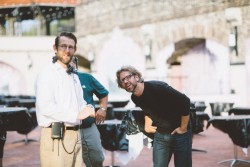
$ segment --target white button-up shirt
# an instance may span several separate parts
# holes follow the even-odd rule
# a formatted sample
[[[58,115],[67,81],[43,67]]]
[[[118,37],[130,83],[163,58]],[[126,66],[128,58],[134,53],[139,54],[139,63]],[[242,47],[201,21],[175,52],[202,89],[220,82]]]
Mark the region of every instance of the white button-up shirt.
[[[39,126],[47,127],[53,122],[65,122],[66,126],[70,126],[79,125],[80,121],[77,117],[79,112],[86,106],[86,102],[83,98],[83,93],[79,79],[77,75],[73,73],[69,75],[63,67],[57,63],[50,65],[46,68],[39,74],[37,78],[35,87],[36,93],[36,110],[37,118]]]

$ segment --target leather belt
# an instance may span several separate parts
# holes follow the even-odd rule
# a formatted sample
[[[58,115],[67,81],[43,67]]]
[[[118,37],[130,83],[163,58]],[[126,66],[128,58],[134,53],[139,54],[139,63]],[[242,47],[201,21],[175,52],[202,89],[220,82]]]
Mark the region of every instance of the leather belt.
[[[80,129],[80,126],[78,125],[71,127],[66,127],[66,130],[72,130],[76,131]]]
[[[74,126],[72,126],[68,127],[70,126],[67,127],[66,125],[65,130],[72,130],[76,131],[80,129],[80,126],[78,125]],[[51,128],[53,126],[49,125],[51,126],[45,127],[47,128]]]

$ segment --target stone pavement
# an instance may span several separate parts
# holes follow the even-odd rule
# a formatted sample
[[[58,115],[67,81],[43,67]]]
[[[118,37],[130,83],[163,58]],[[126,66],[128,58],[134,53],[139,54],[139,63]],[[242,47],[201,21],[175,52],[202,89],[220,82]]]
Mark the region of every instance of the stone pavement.
[[[194,135],[193,142],[193,149],[199,149],[206,150],[208,153],[193,151],[193,167],[229,167],[231,163],[224,163],[219,165],[218,162],[224,160],[233,158],[233,144],[231,140],[228,135],[216,129],[212,125],[209,128],[197,135]],[[26,144],[22,142],[20,143],[12,143],[17,140],[24,139],[25,136],[19,134],[15,132],[7,132],[7,140],[4,148],[3,167],[40,167],[39,152],[39,142],[30,142]],[[114,159],[114,163],[116,166],[133,167],[153,167],[152,158],[152,150],[144,147],[140,154],[135,160],[131,160],[127,165],[122,165],[116,157]],[[30,133],[28,137],[34,139],[38,140],[40,135],[40,130],[42,130],[38,127]],[[243,153],[242,148],[238,147],[238,159],[250,160],[250,156]],[[111,152],[105,151],[106,156],[105,160],[104,165],[107,166],[111,165]],[[249,167],[250,165],[242,164],[236,164],[235,167]],[[173,159],[168,167],[173,167]]]

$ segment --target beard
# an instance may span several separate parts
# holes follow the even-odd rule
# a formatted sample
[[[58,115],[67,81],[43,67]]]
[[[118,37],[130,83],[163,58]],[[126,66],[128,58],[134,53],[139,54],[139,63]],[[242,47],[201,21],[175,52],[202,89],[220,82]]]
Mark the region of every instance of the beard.
[[[65,57],[64,59],[65,56],[59,55],[61,56],[57,56],[59,61],[61,61],[63,64],[68,65],[69,65],[70,61],[71,63],[72,57],[66,56],[66,59]]]
[[[130,83],[130,86],[129,87],[125,87],[125,90],[128,92],[134,93],[137,86],[137,82],[135,83]]]

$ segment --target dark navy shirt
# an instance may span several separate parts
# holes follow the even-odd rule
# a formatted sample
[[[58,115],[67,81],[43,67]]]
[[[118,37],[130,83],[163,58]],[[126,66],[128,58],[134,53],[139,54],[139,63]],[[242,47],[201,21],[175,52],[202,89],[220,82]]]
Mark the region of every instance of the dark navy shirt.
[[[190,99],[184,94],[176,90],[170,86],[166,83],[161,81],[145,81],[144,84],[144,90],[141,96],[138,97],[132,94],[131,97],[132,101],[138,106],[141,107],[145,114],[151,118],[153,122],[153,126],[157,126],[157,131],[168,134],[181,125],[181,117],[186,116],[190,114]]]

